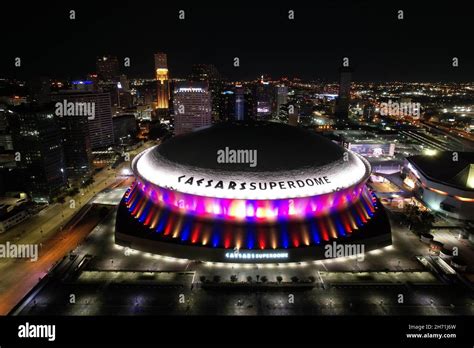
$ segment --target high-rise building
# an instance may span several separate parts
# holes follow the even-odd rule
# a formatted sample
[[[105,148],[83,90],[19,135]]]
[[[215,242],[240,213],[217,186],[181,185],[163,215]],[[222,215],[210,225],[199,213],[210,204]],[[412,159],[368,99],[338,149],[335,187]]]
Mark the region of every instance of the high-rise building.
[[[72,91],[63,91],[53,94],[52,98],[55,102],[59,102],[65,105],[68,103],[72,103],[74,105],[87,105],[89,110],[94,110],[94,114],[92,115],[87,114],[87,125],[90,141],[91,150],[98,150],[113,146],[114,142],[111,105],[110,94],[105,92],[83,91]],[[85,116],[73,114],[67,116]]]
[[[50,94],[51,92],[50,79],[45,77],[36,78],[31,80],[28,84],[29,88],[29,98],[31,102],[42,104],[50,102]]]
[[[288,87],[284,85],[277,85],[276,88],[276,96],[277,102],[276,109],[276,113],[277,117],[280,113],[281,106],[287,104],[288,100]]]
[[[113,117],[114,138],[117,145],[126,145],[131,144],[135,141],[138,131],[138,127],[136,117],[132,114],[124,114]]]
[[[180,82],[175,85],[173,102],[174,110],[174,130],[176,135],[186,133],[205,126],[211,125],[212,121],[211,114],[211,99],[207,84],[200,82]]]
[[[245,92],[244,88],[240,85],[239,85],[235,87],[235,119],[238,121],[243,121],[245,118]]]
[[[13,112],[4,107],[0,106],[0,154],[3,154],[13,150],[13,143],[12,136],[7,116],[9,114]]]
[[[219,99],[219,108],[221,115],[219,118],[220,121],[226,121],[233,120],[240,121],[249,120],[252,118],[253,110],[253,100],[251,91],[247,88],[239,84],[235,85],[237,86],[232,87],[224,88]]]
[[[221,94],[224,92],[224,88],[222,78],[220,74],[215,66],[211,64],[196,64],[192,66],[192,71],[190,76],[190,80],[198,82],[206,82],[208,86],[208,90],[210,93],[211,97],[212,117],[216,120],[224,120],[229,117],[224,110],[221,110],[222,103],[221,98],[227,98],[228,100],[229,95]]]
[[[5,192],[10,191],[21,190],[21,180],[15,172],[18,163],[15,160],[15,153],[13,143],[12,131],[9,124],[8,115],[13,113],[7,107],[0,105],[0,195],[3,195]]]
[[[65,161],[68,178],[73,182],[88,176],[92,173],[92,152],[88,128],[88,123],[87,116],[64,116],[58,118],[58,123],[60,127],[65,157]]]
[[[43,202],[47,202],[63,188],[65,187],[67,182],[63,149],[61,142],[61,134],[60,129],[54,116],[54,108],[52,104],[40,106],[34,104],[24,105],[14,108],[14,112],[8,115],[9,123],[12,130],[13,142],[15,153],[19,154],[18,163],[19,174],[22,178],[24,185],[24,190],[30,194],[33,200]]]
[[[237,104],[237,96],[233,88],[227,88],[221,92],[219,108],[221,115],[219,118],[220,121],[227,121],[236,119]]]
[[[235,119],[239,121],[249,120],[254,118],[254,97],[252,91],[248,88],[241,85],[236,85],[234,91],[235,89]]]
[[[120,74],[120,71],[118,59],[116,56],[112,56],[103,56],[97,57],[96,64],[97,73],[99,81],[110,82],[117,82]]]
[[[351,80],[352,73],[352,69],[343,66],[340,70],[339,93],[338,97],[336,101],[335,114],[336,119],[340,120],[344,120],[348,118],[350,98]]]
[[[168,110],[169,104],[170,95],[169,84],[169,74],[167,62],[167,55],[164,53],[155,53],[154,57],[155,65],[155,74],[157,82],[157,99],[156,108],[160,114],[166,114]]]
[[[272,117],[273,109],[274,94],[273,87],[268,80],[266,82],[263,76],[262,77],[255,87],[255,115],[258,120],[267,120]]]

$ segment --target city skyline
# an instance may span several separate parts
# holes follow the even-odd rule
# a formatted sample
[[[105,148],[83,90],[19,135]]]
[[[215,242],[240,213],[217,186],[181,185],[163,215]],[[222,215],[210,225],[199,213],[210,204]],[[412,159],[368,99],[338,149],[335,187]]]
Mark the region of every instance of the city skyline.
[[[284,320],[272,321],[272,315],[294,320],[301,336],[316,335],[315,342],[331,343],[376,341],[374,333],[383,333],[383,341],[454,344],[471,342],[474,305],[474,53],[472,43],[472,12],[458,0],[440,4],[422,1],[340,0],[308,3],[300,0],[285,3],[240,1],[203,4],[189,1],[150,3],[83,0],[79,3],[2,3],[0,77],[0,344],[63,343],[78,334],[76,342],[138,343],[160,332],[177,342],[216,344],[193,321],[223,333],[254,332],[260,341],[297,343]],[[256,331],[257,319],[275,330],[268,335]],[[115,332],[95,334],[112,322]],[[150,318],[142,325],[139,316]]]

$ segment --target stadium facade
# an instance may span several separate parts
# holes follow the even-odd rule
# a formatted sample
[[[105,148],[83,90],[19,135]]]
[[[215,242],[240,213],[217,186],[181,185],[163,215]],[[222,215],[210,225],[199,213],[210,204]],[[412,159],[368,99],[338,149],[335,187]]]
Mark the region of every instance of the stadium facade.
[[[309,261],[324,258],[324,246],[332,243],[362,245],[365,252],[391,245],[390,225],[386,213],[374,194],[365,186],[371,171],[369,163],[362,157],[315,133],[282,124],[263,122],[234,122],[220,124],[173,138],[162,144],[146,150],[133,159],[132,167],[136,180],[123,197],[117,212],[115,240],[117,244],[134,249],[179,258],[211,262],[275,263]]]

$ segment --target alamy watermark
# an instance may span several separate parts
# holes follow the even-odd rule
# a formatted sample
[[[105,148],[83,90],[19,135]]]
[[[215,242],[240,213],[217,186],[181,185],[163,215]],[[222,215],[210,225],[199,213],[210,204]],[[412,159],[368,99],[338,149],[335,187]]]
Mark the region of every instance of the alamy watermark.
[[[18,326],[18,338],[45,338],[49,341],[55,341],[56,335],[56,326],[53,324],[47,324],[41,325],[35,324],[31,324],[27,321],[26,323]]]
[[[9,242],[4,243],[6,244],[0,244],[0,258],[17,258],[30,259],[30,261],[34,262],[38,260],[38,244],[13,244]]]
[[[384,102],[380,104],[380,114],[383,116],[406,116],[419,117],[420,115],[421,106],[420,103],[404,102],[392,102],[390,99],[388,102]]]
[[[257,149],[250,150],[252,149],[237,149],[239,150],[232,149],[228,148],[230,147],[225,147],[225,149],[221,149],[217,151],[217,162],[221,164],[224,163],[241,163],[245,164],[246,162],[249,166],[253,168],[257,166]]]
[[[74,102],[68,101],[65,99],[61,102],[57,102],[55,105],[56,110],[55,111],[55,115],[60,117],[67,116],[87,116],[88,120],[93,120],[95,117],[95,102]]]
[[[336,258],[351,257],[355,257],[357,261],[364,262],[365,254],[365,244],[340,244],[335,242],[330,244],[326,244],[324,248],[325,252],[324,254],[325,258]]]

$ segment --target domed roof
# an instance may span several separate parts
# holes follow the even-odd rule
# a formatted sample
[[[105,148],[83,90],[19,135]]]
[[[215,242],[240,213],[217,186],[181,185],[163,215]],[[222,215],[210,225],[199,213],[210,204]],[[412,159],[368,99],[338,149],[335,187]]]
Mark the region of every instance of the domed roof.
[[[229,122],[219,124],[190,133],[174,137],[161,145],[157,150],[158,154],[174,163],[206,169],[213,169],[223,171],[272,172],[299,169],[311,167],[319,167],[341,159],[345,150],[321,135],[299,128],[280,123],[268,122]],[[235,150],[255,150],[257,155],[257,165],[251,166],[247,163],[218,163],[217,158],[218,151],[226,151],[226,147],[228,151]]]
[[[313,132],[283,124],[266,122],[233,122],[220,124],[183,135],[177,136],[160,145],[144,151],[135,158],[132,165],[133,170],[138,179],[155,185],[190,194],[210,197],[238,199],[278,199],[313,196],[333,192],[356,185],[364,181],[370,173],[370,165],[361,157]]]

